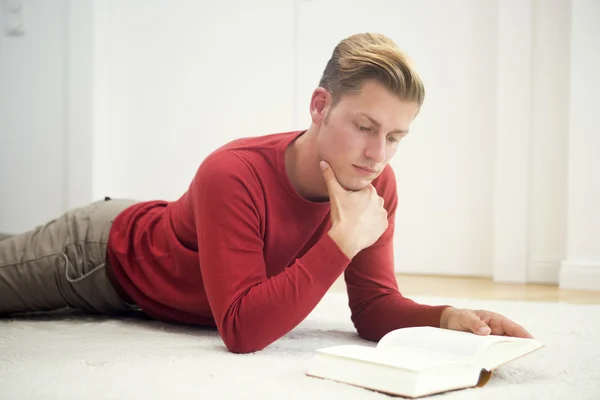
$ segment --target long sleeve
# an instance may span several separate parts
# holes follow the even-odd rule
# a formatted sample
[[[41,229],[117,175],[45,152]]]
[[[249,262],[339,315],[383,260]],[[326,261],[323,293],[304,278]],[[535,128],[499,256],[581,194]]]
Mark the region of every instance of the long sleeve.
[[[387,333],[393,330],[405,327],[418,326],[432,326],[439,327],[441,313],[448,306],[432,306],[420,304],[404,296],[399,292],[394,270],[393,238],[395,226],[395,216],[398,203],[396,188],[396,181],[392,170],[389,166],[381,177],[378,191],[385,201],[385,206],[388,212],[388,228],[376,243],[357,254],[345,272],[345,278],[353,322],[359,335],[366,340],[378,341]]]
[[[201,271],[207,296],[217,327],[226,346],[231,352],[250,352],[262,349],[293,329],[312,311],[350,262],[326,233],[300,258],[276,275],[268,277],[265,270],[264,243],[259,205],[262,200],[259,181],[242,159],[230,152],[222,152],[215,156],[209,157],[201,167],[191,186]]]

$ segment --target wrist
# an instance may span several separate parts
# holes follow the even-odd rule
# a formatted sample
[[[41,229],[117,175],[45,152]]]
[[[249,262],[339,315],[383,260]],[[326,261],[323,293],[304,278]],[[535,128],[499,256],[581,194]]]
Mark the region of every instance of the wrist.
[[[447,329],[448,329],[449,324],[449,320],[453,312],[457,310],[457,308],[450,306],[448,306],[442,311],[440,319],[440,328]]]
[[[343,229],[338,226],[334,226],[329,230],[328,234],[330,237],[337,245],[344,254],[351,260],[361,249],[356,245],[352,239],[352,235],[348,233],[348,231]]]

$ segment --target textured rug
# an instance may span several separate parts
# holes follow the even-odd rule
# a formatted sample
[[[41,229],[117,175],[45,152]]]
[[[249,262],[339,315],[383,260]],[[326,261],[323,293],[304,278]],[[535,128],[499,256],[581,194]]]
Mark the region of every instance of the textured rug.
[[[283,338],[262,351],[252,354],[238,355],[227,352],[216,331],[169,325],[154,321],[124,319],[118,320],[67,313],[49,316],[40,315],[0,320],[0,398],[10,400],[33,399],[271,399],[390,399],[387,395],[352,386],[305,376],[304,372],[316,348],[352,343],[370,344],[357,337],[350,321],[346,295],[342,293],[330,293],[302,324]],[[450,304],[461,307],[489,309],[504,314],[522,324],[547,347],[498,369],[485,387],[440,394],[429,398],[458,399],[600,399],[600,305],[469,300],[427,297],[414,299],[427,304]]]

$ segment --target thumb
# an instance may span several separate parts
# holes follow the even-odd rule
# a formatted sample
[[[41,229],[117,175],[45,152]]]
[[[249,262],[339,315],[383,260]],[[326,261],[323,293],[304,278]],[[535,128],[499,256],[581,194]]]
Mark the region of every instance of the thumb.
[[[343,191],[343,187],[342,187],[337,179],[333,170],[329,164],[325,161],[320,161],[320,165],[322,172],[330,197],[335,195]]]
[[[476,334],[485,336],[491,334],[491,328],[478,317],[475,313],[471,312],[464,313],[463,321],[460,322],[461,325],[468,330]]]

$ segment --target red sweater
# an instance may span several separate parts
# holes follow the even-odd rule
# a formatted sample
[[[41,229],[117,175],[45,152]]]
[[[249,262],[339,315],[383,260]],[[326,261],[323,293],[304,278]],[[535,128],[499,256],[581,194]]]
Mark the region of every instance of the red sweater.
[[[418,304],[400,295],[394,273],[393,244],[394,220],[397,204],[396,179],[390,166],[372,183],[383,198],[389,214],[389,228],[374,245],[360,252],[350,261],[327,234],[329,227],[329,203],[309,202],[296,192],[287,177],[284,156],[286,146],[302,132],[292,132],[237,140],[222,147],[208,156],[200,166],[187,191],[177,201],[147,201],[131,206],[115,219],[110,233],[108,255],[115,277],[124,289],[149,317],[165,321],[216,327],[228,349],[233,352],[252,352],[264,348],[296,327],[314,308],[341,274],[345,273],[352,320],[360,336],[369,340],[378,340],[389,331],[402,327],[422,325],[438,326],[443,306],[430,306]]]

